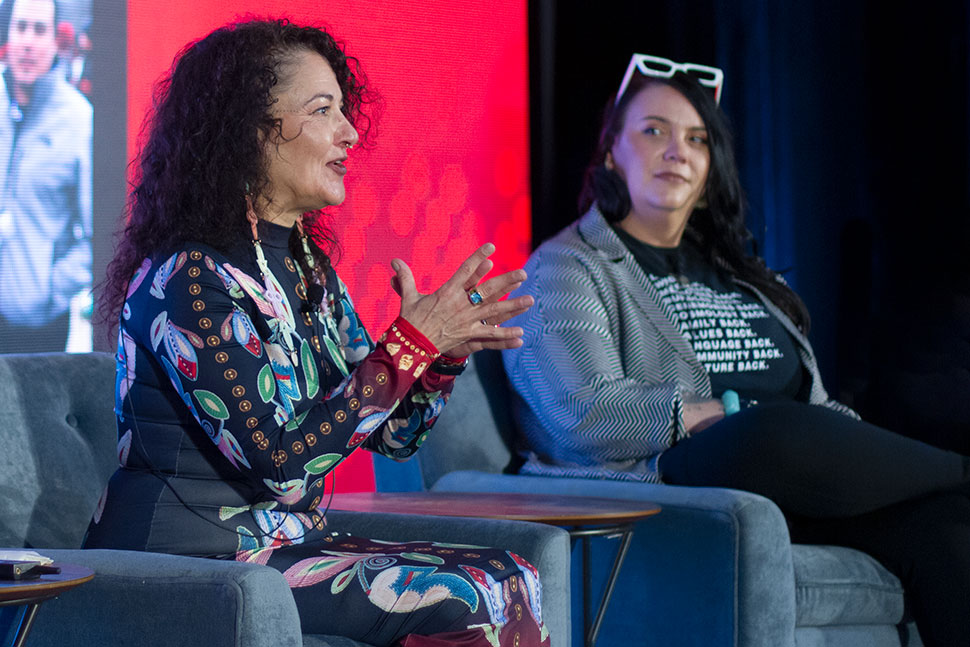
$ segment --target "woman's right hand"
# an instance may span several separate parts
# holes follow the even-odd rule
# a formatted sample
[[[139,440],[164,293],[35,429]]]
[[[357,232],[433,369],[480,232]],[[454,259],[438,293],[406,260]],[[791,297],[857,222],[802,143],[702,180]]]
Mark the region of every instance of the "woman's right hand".
[[[479,283],[494,266],[488,257],[495,251],[495,246],[488,242],[463,262],[454,275],[433,293],[423,295],[417,291],[413,275],[406,263],[397,258],[391,261],[395,274],[391,283],[401,298],[400,315],[416,328],[435,345],[441,354],[460,358],[483,348],[502,349],[520,347],[523,330],[518,327],[505,328],[500,325],[509,319],[528,310],[535,301],[529,295],[501,301],[506,294],[520,286],[527,276],[523,270],[514,270]],[[476,289],[483,299],[476,305],[470,301],[469,291]]]

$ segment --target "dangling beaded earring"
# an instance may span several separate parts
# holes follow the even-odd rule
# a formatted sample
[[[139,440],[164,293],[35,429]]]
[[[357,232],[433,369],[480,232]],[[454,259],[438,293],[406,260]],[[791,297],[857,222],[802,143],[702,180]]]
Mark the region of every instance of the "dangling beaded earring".
[[[257,260],[257,265],[264,283],[267,276],[270,272],[268,266],[265,256],[261,247],[261,241],[258,234],[257,224],[258,220],[253,207],[251,195],[247,194],[246,197],[247,211],[246,216],[251,226],[252,240]]]
[[[302,219],[302,217],[296,221],[297,230],[301,241],[307,267],[312,271],[315,267],[315,260],[310,250],[309,246],[308,237],[304,230]]]
[[[332,294],[328,294],[322,287],[313,285],[315,278],[313,276],[304,278],[310,283],[310,290],[319,289],[321,298],[319,302],[320,307],[315,309],[318,315],[323,315],[325,326],[325,337],[328,348],[337,348],[340,343],[340,335],[333,315],[334,299]],[[301,217],[296,223],[297,230],[304,254],[306,266],[313,272],[316,263],[309,246],[308,236],[306,235]]]

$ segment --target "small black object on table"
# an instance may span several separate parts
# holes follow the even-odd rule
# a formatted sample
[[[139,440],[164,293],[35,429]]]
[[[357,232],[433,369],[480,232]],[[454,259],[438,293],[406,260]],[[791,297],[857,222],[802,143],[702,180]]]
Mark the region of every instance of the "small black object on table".
[[[84,567],[66,564],[56,564],[45,565],[25,563],[6,562],[0,565],[0,571],[12,579],[0,579],[0,607],[9,607],[20,606],[24,607],[21,613],[15,615],[11,626],[17,626],[11,643],[11,647],[23,647],[41,603],[57,596],[66,591],[93,579],[94,572]],[[6,635],[10,628],[0,626],[0,636]]]

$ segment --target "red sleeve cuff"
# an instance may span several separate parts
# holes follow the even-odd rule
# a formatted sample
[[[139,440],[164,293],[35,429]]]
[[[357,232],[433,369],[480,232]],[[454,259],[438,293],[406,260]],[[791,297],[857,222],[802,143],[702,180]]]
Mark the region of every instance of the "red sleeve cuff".
[[[385,336],[387,340],[411,346],[412,345],[429,356],[433,362],[440,354],[436,346],[411,324],[405,319],[399,315],[391,325]]]
[[[440,355],[436,361],[439,364],[450,366],[459,366],[463,367],[467,365],[468,355],[456,358],[444,355]]]

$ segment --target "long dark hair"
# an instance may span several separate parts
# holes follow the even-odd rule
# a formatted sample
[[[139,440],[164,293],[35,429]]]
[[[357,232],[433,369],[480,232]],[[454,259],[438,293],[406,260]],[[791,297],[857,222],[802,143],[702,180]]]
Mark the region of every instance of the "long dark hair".
[[[169,75],[156,86],[153,109],[142,128],[148,137],[141,151],[127,205],[127,223],[120,236],[114,259],[110,262],[99,308],[106,323],[113,324],[124,302],[128,281],[145,257],[176,244],[194,240],[224,251],[253,236],[246,218],[246,195],[259,196],[269,183],[263,142],[273,133],[282,137],[280,119],[271,116],[272,90],[280,82],[284,66],[302,51],[317,52],[329,63],[342,90],[345,114],[365,141],[371,122],[363,107],[377,98],[367,89],[356,60],[345,55],[340,44],[323,29],[293,25],[285,20],[252,20],[222,27],[180,51]],[[319,280],[330,267],[329,254],[336,244],[320,212],[310,212],[303,217],[317,271],[302,267],[308,278]],[[303,255],[294,234],[289,244],[302,266]]]
[[[612,96],[606,104],[597,147],[586,171],[582,190],[579,197],[579,213],[586,213],[594,203],[609,222],[618,222],[629,214],[633,204],[626,184],[616,171],[606,168],[605,160],[623,126],[627,109],[633,98],[649,84],[661,83],[671,86],[683,95],[695,108],[706,126],[710,153],[710,165],[702,202],[697,205],[689,218],[684,235],[703,250],[712,264],[753,285],[792,319],[799,329],[807,333],[810,326],[810,318],[804,303],[761,258],[749,252],[749,243],[753,238],[745,223],[745,201],[734,156],[731,133],[725,117],[716,104],[711,92],[687,75],[679,72],[669,79],[660,79],[636,74],[617,104]]]

